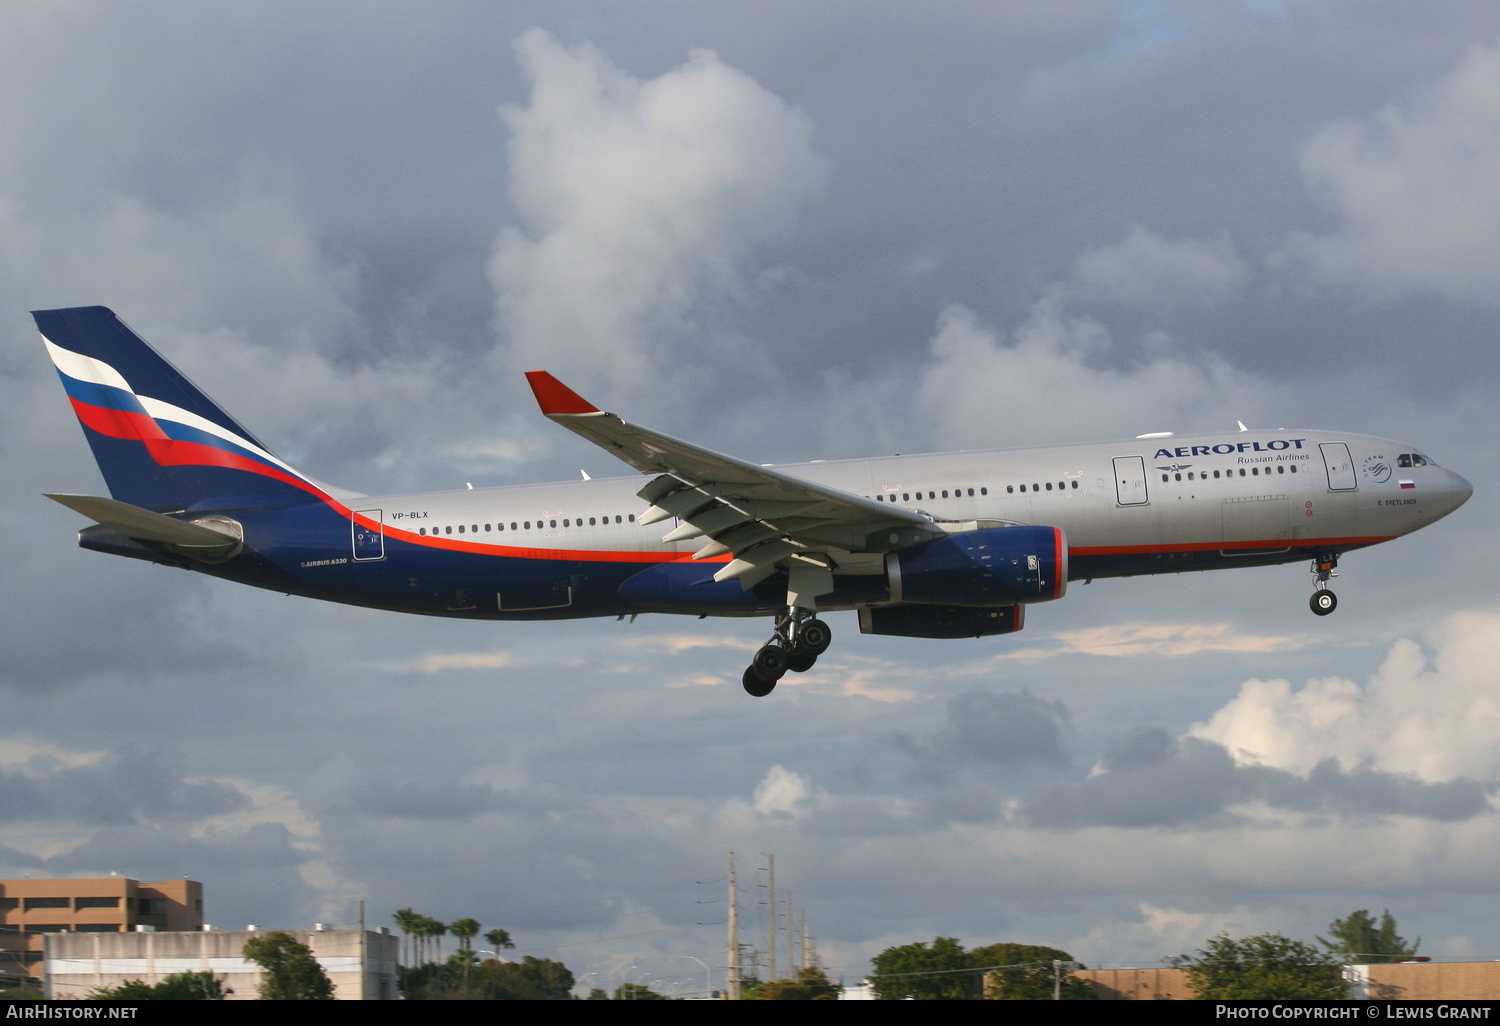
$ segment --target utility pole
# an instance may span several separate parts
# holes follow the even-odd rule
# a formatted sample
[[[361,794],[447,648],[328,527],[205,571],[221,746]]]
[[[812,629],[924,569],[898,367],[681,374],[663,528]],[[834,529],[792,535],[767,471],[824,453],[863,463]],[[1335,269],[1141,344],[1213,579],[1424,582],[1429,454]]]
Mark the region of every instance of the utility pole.
[[[727,1000],[739,1000],[741,979],[737,916],[737,897],[734,854],[731,850],[728,854],[728,918],[726,992]]]
[[[777,900],[775,886],[774,854],[768,854],[768,887],[769,909],[768,934],[768,977],[767,982],[777,978],[776,944],[777,920]]]
[[[795,915],[793,910],[792,891],[788,887],[784,892],[785,896],[786,916],[786,938],[788,977],[795,978],[799,963],[794,942]]]
[[[357,913],[359,936],[359,958],[361,978],[360,989],[360,1000],[365,1000],[369,998],[369,985],[370,975],[368,961],[367,941],[365,931],[365,907],[364,898],[358,899]]]

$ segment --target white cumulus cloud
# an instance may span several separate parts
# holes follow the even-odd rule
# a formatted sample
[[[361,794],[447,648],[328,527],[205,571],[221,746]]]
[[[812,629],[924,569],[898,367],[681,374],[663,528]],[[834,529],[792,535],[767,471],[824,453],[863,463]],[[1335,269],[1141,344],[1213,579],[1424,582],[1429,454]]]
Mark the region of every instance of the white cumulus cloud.
[[[1465,777],[1489,781],[1500,771],[1500,688],[1492,669],[1500,655],[1500,613],[1466,612],[1449,617],[1428,635],[1435,649],[1430,658],[1416,642],[1404,639],[1393,644],[1382,666],[1363,684],[1337,677],[1314,679],[1295,689],[1287,680],[1252,680],[1245,683],[1236,698],[1189,733],[1224,745],[1243,764],[1262,764],[1304,775],[1325,759],[1335,759],[1344,770],[1366,767],[1391,773],[1410,774],[1427,783]]]
[[[490,264],[501,326],[508,338],[510,358],[523,370],[545,367],[603,399],[671,392],[662,386],[687,348],[702,348],[713,305],[744,290],[756,248],[789,232],[803,201],[823,183],[827,165],[813,151],[810,119],[707,50],[694,50],[685,64],[648,81],[623,72],[592,44],[569,48],[541,29],[521,35],[515,46],[532,87],[529,103],[501,108],[510,132],[510,192],[523,226],[502,232]]]
[[[1411,293],[1436,295],[1489,304],[1500,294],[1500,205],[1494,202],[1495,182],[1500,179],[1500,44],[1477,44],[1440,80],[1385,108],[1370,121],[1343,121],[1327,126],[1304,145],[1301,164],[1305,177],[1328,198],[1343,223],[1327,235],[1298,234],[1282,255],[1334,282],[1354,285],[1370,295],[1396,297]]]
[[[1272,402],[1264,384],[1211,353],[1188,356],[1155,356],[1122,368],[1097,364],[1094,357],[1107,352],[1113,344],[1108,331],[1098,322],[1051,295],[1036,302],[1027,321],[1007,335],[986,326],[974,312],[957,305],[943,310],[931,343],[932,359],[921,372],[916,400],[935,427],[937,444],[944,446],[1042,443],[1138,434],[1147,431],[1198,428],[1218,424],[1233,428],[1235,418],[1252,420]]]

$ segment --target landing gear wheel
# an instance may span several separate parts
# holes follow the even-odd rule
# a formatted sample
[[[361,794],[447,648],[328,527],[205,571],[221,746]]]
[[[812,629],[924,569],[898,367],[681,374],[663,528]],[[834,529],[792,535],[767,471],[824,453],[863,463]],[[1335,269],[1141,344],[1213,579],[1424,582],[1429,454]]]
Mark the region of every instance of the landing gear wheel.
[[[832,638],[831,629],[821,620],[814,618],[805,621],[798,625],[796,632],[796,647],[797,651],[815,658],[827,650],[831,644]]]
[[[774,684],[788,671],[788,651],[776,645],[766,645],[757,651],[752,661],[751,669],[757,676]]]
[[[757,698],[769,695],[776,685],[776,681],[765,681],[756,674],[753,667],[749,667],[744,672],[742,679],[744,690],[750,695]]]
[[[1321,552],[1314,558],[1311,569],[1314,575],[1314,591],[1308,603],[1313,613],[1319,616],[1325,616],[1333,612],[1337,606],[1337,596],[1327,588],[1327,583],[1331,578],[1339,576],[1337,570],[1339,553]]]
[[[795,652],[788,658],[788,670],[792,672],[801,673],[811,669],[817,659],[817,655],[807,655],[799,652]]]

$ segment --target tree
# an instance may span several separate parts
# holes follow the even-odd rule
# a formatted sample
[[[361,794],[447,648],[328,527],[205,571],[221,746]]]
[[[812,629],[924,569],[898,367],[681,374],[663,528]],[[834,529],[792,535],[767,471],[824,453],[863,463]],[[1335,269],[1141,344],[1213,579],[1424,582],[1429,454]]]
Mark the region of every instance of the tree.
[[[1222,933],[1194,956],[1180,956],[1190,984],[1201,999],[1226,1000],[1342,999],[1347,992],[1338,961],[1308,945],[1273,933],[1235,940]]]
[[[310,948],[284,932],[274,931],[248,941],[243,948],[243,958],[260,966],[266,975],[258,990],[261,1000],[333,1000],[333,987],[314,957]]]
[[[484,935],[487,941],[497,953],[502,950],[513,949],[515,946],[508,932],[503,929],[497,928],[489,931]]]
[[[462,960],[464,984],[467,989],[468,974],[472,961],[471,939],[479,932],[481,925],[478,921],[471,918],[460,918],[447,926],[447,931],[459,939],[460,947],[459,955]]]
[[[978,974],[970,957],[956,938],[937,937],[930,948],[923,942],[887,948],[872,959],[873,972],[870,978],[875,997],[881,1000],[923,999],[928,1000],[960,1000],[977,998],[979,993]]]
[[[1378,923],[1367,910],[1359,910],[1342,919],[1337,919],[1329,924],[1328,931],[1333,940],[1318,938],[1319,943],[1346,962],[1363,963],[1382,963],[1406,961],[1414,957],[1420,944],[1420,938],[1408,945],[1406,941],[1396,933],[1396,922],[1387,908]]]
[[[149,1000],[223,1000],[234,990],[223,987],[221,980],[209,971],[172,974],[152,985],[140,980],[129,980],[114,987],[94,989],[88,996],[88,1000],[113,1000],[126,1001]]]
[[[975,967],[988,970],[984,997],[988,999],[1013,1000],[1051,1000],[1055,992],[1062,1000],[1089,1000],[1098,998],[1097,992],[1071,973],[1076,964],[1067,952],[1049,947],[1014,943],[998,943],[973,949],[970,956]]]
[[[441,944],[436,944],[437,959],[432,958],[434,946],[434,940],[447,932],[447,925],[433,918],[419,913],[413,915],[410,926],[417,948],[417,953],[414,961],[418,964],[434,963],[441,960]]]
[[[403,960],[409,964],[415,962],[414,954],[411,937],[420,916],[408,907],[397,910],[392,917],[402,934],[403,940]]]
[[[746,994],[747,1000],[837,1000],[841,989],[830,982],[822,969],[817,967],[807,967],[798,972],[796,979],[780,979],[757,985]]]
[[[552,960],[526,956],[519,962],[484,961],[474,969],[470,991],[471,997],[494,1000],[569,1000],[575,981],[574,976],[564,963]]]
[[[461,918],[447,925],[447,932],[459,939],[460,952],[466,952],[470,950],[470,940],[479,933],[481,925],[478,921],[471,918]]]

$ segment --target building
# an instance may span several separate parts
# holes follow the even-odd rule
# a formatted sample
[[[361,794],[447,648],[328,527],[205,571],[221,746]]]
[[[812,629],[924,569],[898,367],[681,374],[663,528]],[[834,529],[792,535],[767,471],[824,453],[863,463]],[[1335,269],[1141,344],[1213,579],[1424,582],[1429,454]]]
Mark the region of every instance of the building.
[[[1186,972],[1178,968],[1123,968],[1119,969],[1078,970],[1073,975],[1091,985],[1103,1000],[1196,1000],[1197,994],[1188,984]]]
[[[263,971],[243,958],[245,942],[267,931],[205,931],[191,932],[85,933],[53,933],[46,935],[45,994],[51,1000],[82,1000],[96,989],[114,987],[132,979],[155,985],[168,975],[189,972],[212,972],[231,992],[229,1000],[256,1000]],[[286,931],[297,941],[307,945],[333,985],[335,1000],[396,1000],[399,938],[383,928],[377,931],[343,930]]]
[[[1349,997],[1358,1000],[1459,1000],[1494,1001],[1500,998],[1500,962],[1445,962],[1424,961],[1381,964],[1346,965],[1343,973],[1350,986]],[[1172,968],[1079,970],[1074,975],[1092,985],[1104,1000],[1168,1000],[1193,999],[1197,996],[1188,984],[1185,970]]]
[[[141,930],[170,931],[201,931],[203,924],[202,884],[188,879],[146,882],[120,877],[87,879],[0,879],[0,979],[41,981],[43,974],[43,940],[45,934],[123,934]]]

